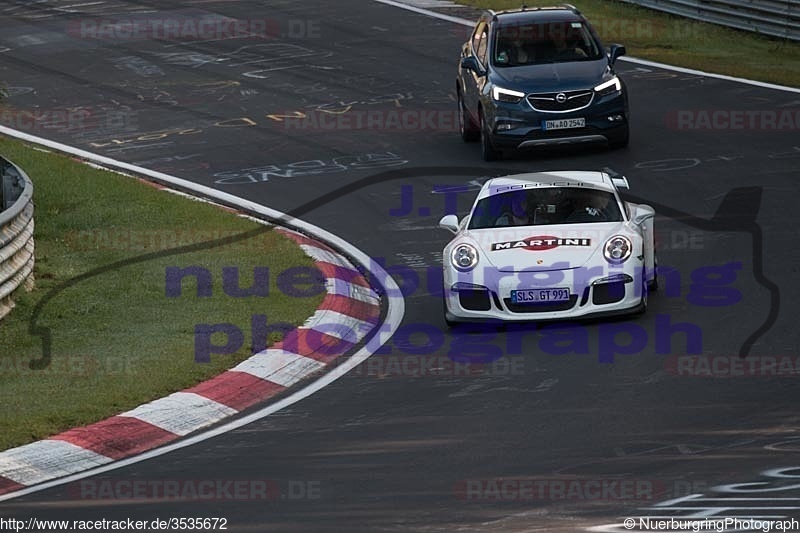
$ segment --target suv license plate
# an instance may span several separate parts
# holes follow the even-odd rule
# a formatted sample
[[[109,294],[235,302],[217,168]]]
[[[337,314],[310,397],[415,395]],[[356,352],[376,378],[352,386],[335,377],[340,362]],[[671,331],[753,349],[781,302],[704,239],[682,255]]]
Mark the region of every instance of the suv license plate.
[[[585,118],[572,118],[570,119],[564,119],[543,121],[542,128],[544,131],[564,129],[580,128],[585,127]]]

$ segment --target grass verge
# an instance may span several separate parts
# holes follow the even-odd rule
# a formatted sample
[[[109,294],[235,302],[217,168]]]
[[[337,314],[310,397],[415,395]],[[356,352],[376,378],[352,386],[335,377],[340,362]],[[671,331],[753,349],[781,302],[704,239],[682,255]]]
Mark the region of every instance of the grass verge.
[[[800,43],[773,38],[671,15],[614,0],[582,0],[572,2],[587,18],[595,28],[606,45],[616,42],[625,45],[629,56],[710,72],[796,87],[800,87]],[[520,8],[523,2],[514,0],[457,0],[460,4],[497,10]],[[546,0],[526,0],[528,7],[555,5],[559,3]]]
[[[15,140],[0,137],[0,153],[25,170],[35,184],[36,289],[31,293],[17,292],[15,309],[0,325],[0,449],[21,445],[74,427],[97,421],[210,378],[251,355],[251,315],[267,315],[268,323],[302,324],[320,304],[323,293],[302,297],[285,283],[278,287],[278,275],[295,267],[313,267],[313,261],[294,243],[277,232],[214,206],[160,191],[140,181],[83,165],[65,156],[42,152]],[[36,324],[52,331],[52,362],[45,370],[31,370],[27,363],[42,356],[41,338],[29,335],[28,329],[34,306],[50,290],[79,275],[100,267],[154,252],[242,233],[259,227],[265,230],[248,240],[126,265],[90,278],[60,292],[44,306]],[[231,354],[212,356],[210,363],[195,363],[195,324],[229,324],[243,331],[243,346]],[[198,266],[210,271],[213,281],[211,297],[198,296],[196,283],[190,278],[183,279],[180,297],[166,295],[166,268]],[[241,288],[253,287],[255,267],[269,267],[268,296],[230,297],[223,291],[222,274],[224,267],[238,268]],[[216,332],[210,340],[223,346],[226,337]]]

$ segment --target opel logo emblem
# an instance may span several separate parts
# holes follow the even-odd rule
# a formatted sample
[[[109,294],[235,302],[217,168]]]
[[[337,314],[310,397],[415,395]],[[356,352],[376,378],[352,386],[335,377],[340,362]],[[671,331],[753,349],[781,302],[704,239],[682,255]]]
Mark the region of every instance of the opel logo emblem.
[[[563,93],[558,93],[555,98],[555,100],[559,103],[565,103],[567,99],[566,95]]]

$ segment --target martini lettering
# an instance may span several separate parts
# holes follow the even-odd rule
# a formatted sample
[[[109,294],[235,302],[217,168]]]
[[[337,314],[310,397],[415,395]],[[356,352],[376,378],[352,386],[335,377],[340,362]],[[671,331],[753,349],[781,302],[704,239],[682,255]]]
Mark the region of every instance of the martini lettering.
[[[591,246],[591,239],[587,238],[561,238],[549,237],[535,237],[524,240],[502,242],[500,243],[492,243],[491,247],[491,251],[521,248],[538,251],[553,249],[559,246]]]

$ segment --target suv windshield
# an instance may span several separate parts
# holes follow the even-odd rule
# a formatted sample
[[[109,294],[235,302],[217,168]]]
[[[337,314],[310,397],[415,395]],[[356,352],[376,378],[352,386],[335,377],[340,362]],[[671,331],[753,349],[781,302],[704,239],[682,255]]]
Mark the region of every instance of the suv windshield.
[[[492,61],[496,67],[510,67],[524,65],[578,61],[598,60],[605,56],[587,27],[581,22],[551,22],[549,23],[510,23],[498,26],[495,32]]]
[[[520,226],[604,222],[618,222],[624,220],[614,193],[590,188],[572,187],[547,187],[534,189],[521,190],[498,194],[481,199],[475,206],[469,224],[468,229],[479,229]]]

